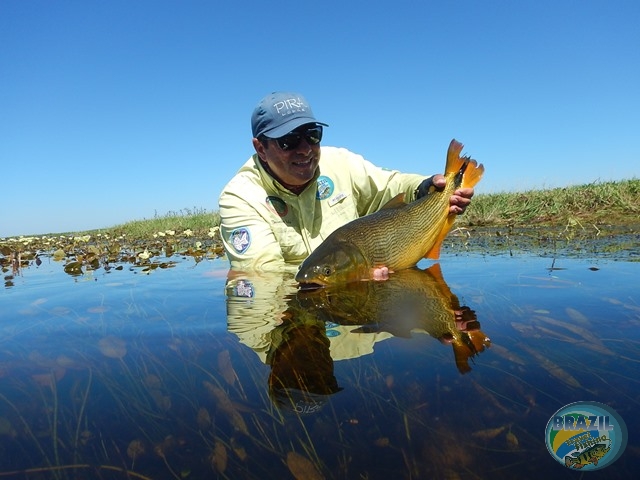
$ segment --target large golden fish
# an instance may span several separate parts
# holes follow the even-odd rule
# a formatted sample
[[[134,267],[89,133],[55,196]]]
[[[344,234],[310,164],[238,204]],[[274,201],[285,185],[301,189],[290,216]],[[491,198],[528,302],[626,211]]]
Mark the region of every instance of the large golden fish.
[[[398,195],[379,211],[352,221],[337,229],[320,244],[301,265],[295,279],[301,283],[324,285],[343,283],[371,278],[373,269],[383,267],[396,271],[414,266],[423,258],[438,259],[442,243],[454,223],[456,215],[449,213],[449,198],[459,188],[473,187],[480,180],[484,170],[483,165],[466,156],[460,156],[463,145],[454,139],[449,146],[445,170],[446,186],[441,190],[435,190],[415,201],[408,204],[404,202],[404,193]]]

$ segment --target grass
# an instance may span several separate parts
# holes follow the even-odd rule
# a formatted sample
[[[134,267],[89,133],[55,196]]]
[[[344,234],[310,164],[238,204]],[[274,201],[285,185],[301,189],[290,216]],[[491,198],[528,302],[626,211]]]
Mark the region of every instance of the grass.
[[[476,226],[508,225],[515,227],[548,226],[563,226],[575,224],[608,225],[627,225],[640,223],[640,178],[615,182],[601,182],[571,187],[510,193],[481,194],[474,197],[472,205],[461,219],[466,224]]]
[[[640,178],[613,182],[596,182],[584,185],[561,188],[485,194],[476,194],[471,206],[458,220],[458,226],[479,227],[507,226],[511,228],[523,228],[535,226],[559,227],[589,225],[614,225],[619,226],[640,224]],[[151,219],[134,220],[123,224],[102,229],[64,234],[70,237],[103,235],[112,238],[125,237],[129,240],[149,240],[165,234],[198,238],[213,237],[212,229],[220,224],[219,212],[196,208],[187,208],[155,216]]]
[[[472,205],[459,220],[459,224],[467,226],[503,226],[520,227],[543,226],[562,226],[580,224],[605,225],[624,225],[640,223],[640,178],[613,182],[600,182],[570,187],[528,191],[485,194],[479,194],[474,197]],[[195,237],[206,235],[211,227],[219,225],[220,219],[218,212],[210,212],[200,209],[190,210],[186,209],[145,220],[132,221],[103,231],[114,236],[125,234],[130,238],[148,238],[155,233],[168,230],[177,231],[191,230]]]
[[[207,211],[206,209],[192,208],[194,209],[182,209],[178,211],[172,211],[162,215],[157,214],[151,219],[135,220],[109,228],[92,231],[81,232],[80,234],[94,234],[101,233],[116,237],[123,235],[130,239],[148,239],[158,235],[158,233],[175,232],[173,233],[191,232],[190,236],[197,237],[204,237],[208,235],[211,228],[219,225],[220,219],[218,212]]]

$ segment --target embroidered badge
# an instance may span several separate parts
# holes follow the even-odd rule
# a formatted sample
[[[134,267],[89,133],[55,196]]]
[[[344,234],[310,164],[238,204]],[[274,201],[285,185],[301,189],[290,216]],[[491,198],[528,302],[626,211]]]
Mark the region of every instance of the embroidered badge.
[[[328,177],[323,175],[318,178],[317,183],[317,189],[316,198],[319,200],[323,200],[329,197],[333,194],[334,188],[334,182]]]
[[[280,198],[275,196],[268,196],[265,201],[267,206],[274,212],[281,217],[287,216],[288,211],[288,207],[286,203]]]
[[[241,227],[232,231],[230,235],[229,241],[233,246],[235,250],[239,253],[244,253],[249,247],[251,242],[251,238],[249,230],[245,227]]]
[[[239,297],[254,298],[254,289],[253,285],[250,281],[244,280],[239,280],[232,290],[235,296]]]

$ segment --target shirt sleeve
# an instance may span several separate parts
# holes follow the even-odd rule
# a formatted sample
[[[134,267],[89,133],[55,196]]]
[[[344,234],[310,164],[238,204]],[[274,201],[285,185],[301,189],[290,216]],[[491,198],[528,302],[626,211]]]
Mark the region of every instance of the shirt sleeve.
[[[247,199],[232,192],[224,191],[219,198],[219,210],[221,219],[220,230],[222,241],[232,269],[241,270],[260,270],[267,271],[282,270],[285,264],[281,248],[269,223]]]
[[[375,165],[357,154],[351,153],[347,157],[351,174],[352,188],[357,201],[358,214],[362,216],[379,210],[390,200],[401,193],[405,193],[405,199],[407,203],[415,200],[415,191],[426,176],[417,174],[407,173],[382,168]]]

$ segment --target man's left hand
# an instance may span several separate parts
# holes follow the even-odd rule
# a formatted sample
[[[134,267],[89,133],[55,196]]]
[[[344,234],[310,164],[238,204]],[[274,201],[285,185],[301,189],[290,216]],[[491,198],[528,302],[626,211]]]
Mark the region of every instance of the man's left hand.
[[[461,188],[456,190],[450,198],[450,205],[449,212],[453,214],[462,214],[470,203],[474,193],[474,188]],[[443,189],[446,185],[446,180],[443,174],[435,174],[432,179],[433,185],[438,189]]]

